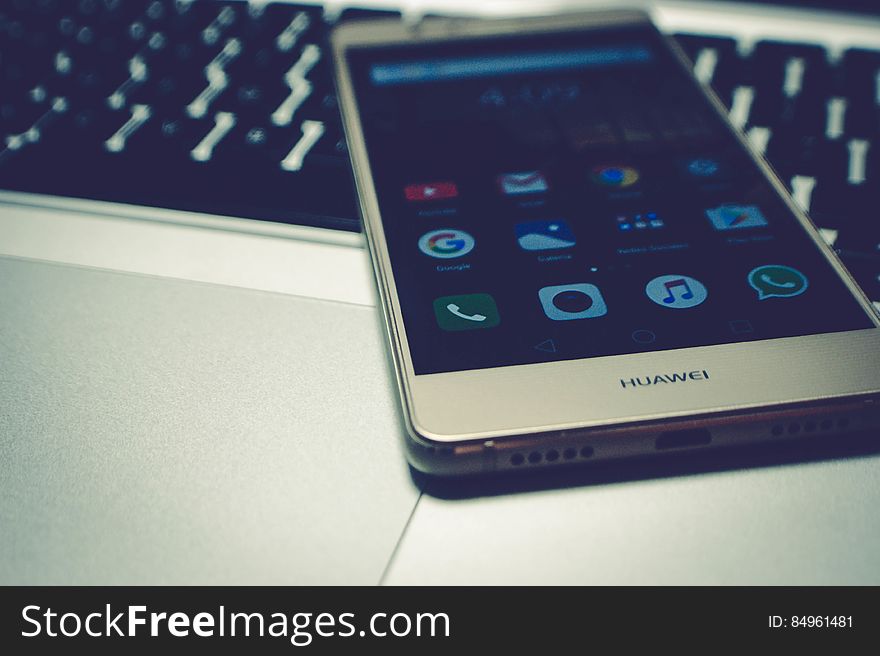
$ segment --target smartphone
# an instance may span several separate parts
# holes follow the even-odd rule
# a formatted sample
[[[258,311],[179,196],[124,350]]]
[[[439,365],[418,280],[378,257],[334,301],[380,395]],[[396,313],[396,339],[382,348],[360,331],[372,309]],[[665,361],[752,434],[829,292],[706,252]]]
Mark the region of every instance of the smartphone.
[[[876,311],[771,170],[727,120],[723,105],[694,79],[688,59],[639,12],[617,11],[508,21],[432,19],[408,26],[396,21],[342,25],[333,33],[337,86],[366,235],[379,290],[406,423],[409,460],[415,468],[435,475],[521,470],[574,463],[870,429],[880,427],[880,333]]]

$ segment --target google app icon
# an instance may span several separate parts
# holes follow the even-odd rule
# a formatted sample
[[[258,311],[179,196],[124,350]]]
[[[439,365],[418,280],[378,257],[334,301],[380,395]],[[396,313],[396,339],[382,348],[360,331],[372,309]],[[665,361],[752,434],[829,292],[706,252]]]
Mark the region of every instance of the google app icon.
[[[418,244],[421,251],[425,254],[436,258],[447,259],[461,257],[470,252],[475,247],[475,239],[469,234],[460,230],[444,228],[428,232],[420,238]]]

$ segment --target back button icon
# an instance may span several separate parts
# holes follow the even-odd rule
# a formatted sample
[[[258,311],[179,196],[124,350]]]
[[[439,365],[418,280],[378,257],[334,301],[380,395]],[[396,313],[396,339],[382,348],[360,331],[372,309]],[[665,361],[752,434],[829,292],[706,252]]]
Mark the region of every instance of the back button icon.
[[[534,346],[534,349],[540,351],[550,353],[557,353],[557,348],[553,339],[547,339]]]

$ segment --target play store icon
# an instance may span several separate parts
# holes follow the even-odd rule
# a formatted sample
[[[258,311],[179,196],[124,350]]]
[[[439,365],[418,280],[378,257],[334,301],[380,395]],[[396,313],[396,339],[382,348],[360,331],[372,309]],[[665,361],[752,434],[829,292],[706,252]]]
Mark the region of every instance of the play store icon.
[[[706,215],[716,230],[723,231],[767,226],[768,222],[761,212],[758,207],[750,205],[724,205],[706,210]]]
[[[554,250],[572,247],[577,243],[571,229],[564,220],[555,220],[535,221],[516,224],[516,235],[519,246],[524,250],[533,251]]]

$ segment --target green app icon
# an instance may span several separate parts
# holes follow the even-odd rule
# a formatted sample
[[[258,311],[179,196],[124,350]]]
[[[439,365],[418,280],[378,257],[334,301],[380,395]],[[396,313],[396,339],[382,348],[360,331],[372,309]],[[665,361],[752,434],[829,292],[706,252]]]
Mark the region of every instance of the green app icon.
[[[463,295],[446,296],[435,299],[433,303],[434,310],[438,325],[445,331],[458,331],[491,328],[499,325],[500,318],[496,304],[492,296],[484,293]]]
[[[748,275],[748,281],[750,285],[758,294],[758,300],[764,300],[770,298],[782,298],[798,296],[808,288],[808,280],[799,270],[783,265],[763,265],[752,270]]]

